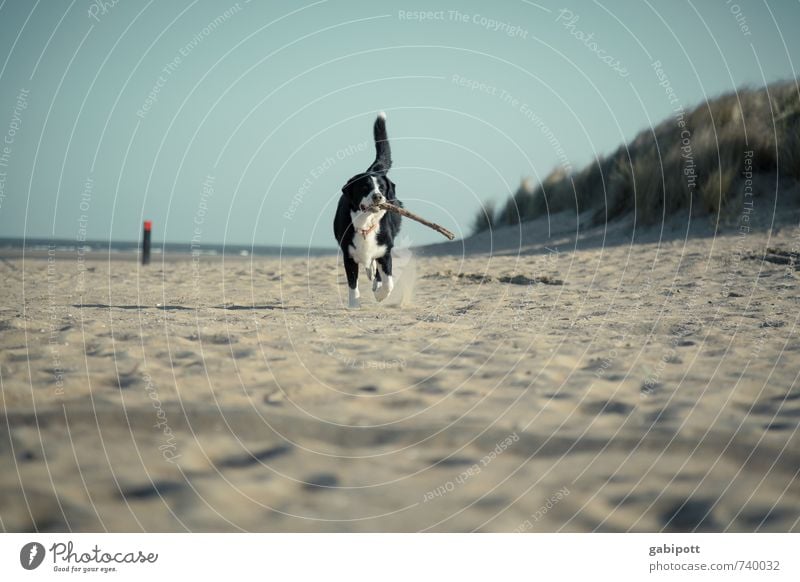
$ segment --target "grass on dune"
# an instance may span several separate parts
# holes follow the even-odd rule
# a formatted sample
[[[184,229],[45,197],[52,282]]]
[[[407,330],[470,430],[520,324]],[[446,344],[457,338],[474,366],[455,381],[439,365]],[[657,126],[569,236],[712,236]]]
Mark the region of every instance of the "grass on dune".
[[[694,215],[726,216],[742,202],[746,170],[751,170],[755,176],[766,176],[771,184],[786,185],[800,180],[800,96],[797,83],[793,80],[758,89],[746,88],[705,102],[693,109],[682,112],[641,133],[607,157],[600,157],[579,171],[569,173],[558,167],[536,186],[524,179],[517,191],[495,212],[493,205],[483,205],[473,225],[473,231],[477,233],[490,227],[518,224],[552,213],[568,210],[580,213],[591,210],[595,224],[634,213],[638,224],[652,224],[679,210],[690,209]]]

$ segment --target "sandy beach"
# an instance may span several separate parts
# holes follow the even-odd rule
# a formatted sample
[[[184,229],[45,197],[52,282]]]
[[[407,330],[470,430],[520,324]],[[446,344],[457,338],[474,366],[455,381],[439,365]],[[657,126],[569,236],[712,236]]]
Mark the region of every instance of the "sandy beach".
[[[400,284],[389,304],[379,304],[365,291],[362,310],[346,310],[346,287],[337,258],[173,257],[144,267],[99,253],[81,260],[70,254],[2,259],[1,357],[0,528],[11,531],[800,531],[800,407],[797,273],[793,261],[800,245],[796,227],[685,236],[678,223],[670,233],[655,229],[635,243],[604,228],[575,235],[574,221],[554,216],[548,233],[544,223],[533,224],[521,240],[514,230],[400,254]]]

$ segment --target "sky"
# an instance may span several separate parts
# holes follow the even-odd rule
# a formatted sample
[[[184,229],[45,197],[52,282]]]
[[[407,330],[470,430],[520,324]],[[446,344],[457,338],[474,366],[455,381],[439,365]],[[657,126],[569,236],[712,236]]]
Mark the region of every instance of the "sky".
[[[504,201],[525,176],[539,182],[557,166],[578,169],[672,114],[671,91],[686,109],[737,88],[796,78],[800,60],[800,2],[642,0],[628,1],[362,2],[340,0],[284,2],[186,0],[166,2],[135,0],[4,0],[0,10],[0,237],[137,241],[143,220],[152,220],[155,241],[333,247],[332,219],[343,183],[373,161],[372,123],[378,111],[385,111],[395,165],[389,174],[407,208],[466,237],[482,201]],[[436,232],[406,220],[403,231],[408,245],[442,241]]]

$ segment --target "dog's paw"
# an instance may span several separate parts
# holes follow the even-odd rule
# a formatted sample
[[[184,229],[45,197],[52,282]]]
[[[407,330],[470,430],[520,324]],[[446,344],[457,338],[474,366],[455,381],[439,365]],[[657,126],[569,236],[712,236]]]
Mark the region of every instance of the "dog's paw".
[[[393,284],[390,276],[385,283],[381,285],[376,289],[374,291],[375,298],[380,302],[386,299],[390,294],[393,288]]]
[[[361,308],[359,295],[358,290],[349,290],[349,296],[348,307],[351,309],[356,309]]]
[[[376,277],[373,281],[372,286],[372,290],[374,294],[382,285],[381,281],[379,281]]]

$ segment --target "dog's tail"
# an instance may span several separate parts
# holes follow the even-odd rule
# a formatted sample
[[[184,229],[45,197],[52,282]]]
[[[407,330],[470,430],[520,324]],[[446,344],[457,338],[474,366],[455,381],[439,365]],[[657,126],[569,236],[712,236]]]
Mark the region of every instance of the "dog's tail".
[[[376,151],[376,159],[370,167],[368,171],[378,173],[384,173],[388,172],[392,165],[391,152],[386,129],[386,113],[380,112],[374,123],[374,135]]]

